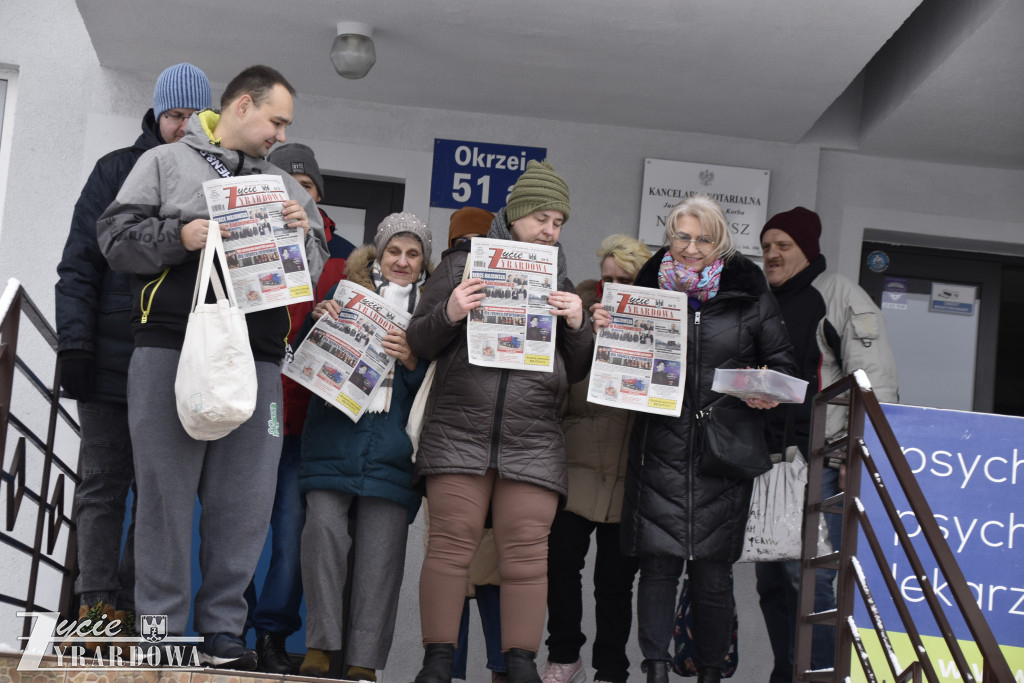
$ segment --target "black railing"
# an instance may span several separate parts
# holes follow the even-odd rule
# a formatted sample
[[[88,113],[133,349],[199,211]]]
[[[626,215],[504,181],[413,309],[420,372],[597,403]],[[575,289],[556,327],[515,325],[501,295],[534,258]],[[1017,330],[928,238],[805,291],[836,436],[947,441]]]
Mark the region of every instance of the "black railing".
[[[883,675],[882,680],[939,682],[918,629],[891,573],[873,524],[860,501],[862,468],[866,470],[916,577],[925,575],[924,568],[889,493],[895,483],[903,492],[942,575],[982,657],[983,683],[1013,683],[1014,676],[953,554],[863,372],[859,370],[820,392],[814,400],[799,598],[799,616],[794,660],[795,680],[840,683],[849,677],[854,652],[868,682],[879,680],[853,618],[855,591],[859,593],[866,605],[891,678]],[[856,556],[859,530],[863,531],[875,560],[879,566],[887,592],[918,657],[900,670],[888,633],[875,607],[876,603]],[[976,680],[949,622],[934,592],[922,585],[924,596],[963,681]],[[836,626],[835,666],[826,670],[810,670],[812,633],[815,623]],[[827,556],[816,556],[818,519],[820,513],[843,514],[842,547]],[[821,568],[839,570],[835,610],[814,613],[815,570]],[[823,471],[827,457],[841,457],[846,465],[844,491],[824,501],[821,496]],[[897,481],[884,482],[864,439],[865,416],[870,420]],[[830,405],[848,405],[847,436],[832,443],[825,443],[826,412]]]
[[[22,582],[19,577],[6,577],[4,585],[27,586],[23,596],[0,592],[0,601],[29,611],[52,611],[52,602],[47,606],[39,604],[38,583],[41,568],[45,566],[61,575],[61,591],[57,600],[61,614],[69,613],[76,553],[73,513],[65,508],[66,488],[76,486],[79,480],[75,470],[53,452],[59,418],[78,436],[78,424],[59,403],[60,363],[55,363],[52,381],[46,382],[33,372],[18,354],[19,330],[22,317],[28,320],[46,345],[56,354],[57,334],[17,280],[10,279],[0,297],[0,476],[5,489],[3,523],[0,527],[0,543],[18,553],[30,558],[29,571]],[[48,408],[45,436],[38,434],[28,426],[28,421],[19,418],[12,400],[16,371],[44,400]],[[29,543],[12,534],[20,515],[31,515],[35,513],[33,540]],[[27,479],[27,463],[38,455],[42,460],[38,485],[34,487]],[[8,437],[16,432],[17,438],[9,464],[6,459]],[[68,540],[62,554],[58,552],[58,541],[65,532]],[[25,619],[22,635],[29,636],[30,620]],[[33,506],[23,506],[28,500]]]

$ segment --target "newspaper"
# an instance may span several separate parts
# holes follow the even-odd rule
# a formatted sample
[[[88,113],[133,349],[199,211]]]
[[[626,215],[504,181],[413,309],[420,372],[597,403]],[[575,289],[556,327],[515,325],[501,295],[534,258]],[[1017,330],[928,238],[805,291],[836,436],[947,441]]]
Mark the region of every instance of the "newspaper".
[[[547,296],[557,285],[557,247],[512,241],[477,237],[471,240],[471,253],[465,278],[481,278],[486,282],[485,297],[480,306],[470,311],[467,327],[467,340],[470,363],[480,366],[553,372],[557,324],[557,318],[551,314]]]
[[[204,182],[203,187],[211,219],[230,231],[230,235],[223,239],[231,281],[240,310],[247,313],[313,300],[312,282],[308,270],[302,229],[285,227],[281,204],[289,198],[280,175],[253,175],[215,179]]]
[[[338,285],[333,299],[338,302],[342,309],[336,321],[329,315],[323,315],[298,347],[291,362],[285,366],[282,372],[327,401],[357,423],[397,360],[384,351],[382,338],[394,329],[406,330],[410,319],[408,312],[394,309],[375,293],[357,284],[343,280]]]
[[[685,381],[687,340],[687,299],[684,293],[609,283],[605,283],[601,304],[612,316],[611,324],[600,329],[596,340],[587,398],[592,403],[663,415],[680,416],[682,407]]]

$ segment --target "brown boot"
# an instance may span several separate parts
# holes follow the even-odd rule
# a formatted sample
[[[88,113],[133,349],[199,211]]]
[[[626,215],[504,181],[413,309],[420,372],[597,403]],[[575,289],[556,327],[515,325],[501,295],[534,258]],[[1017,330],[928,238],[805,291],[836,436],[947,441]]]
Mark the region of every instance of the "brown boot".
[[[112,605],[100,601],[92,605],[80,605],[76,627],[86,627],[91,633],[95,628],[96,622],[100,622],[99,630],[104,630],[107,624],[115,618],[115,612]],[[102,645],[102,642],[86,638],[78,638],[73,636],[66,639],[60,646],[67,647],[77,644],[82,645],[91,652]]]
[[[344,678],[348,681],[368,681],[371,683],[375,683],[376,679],[375,670],[363,667],[350,665],[348,668]]]
[[[327,676],[330,669],[331,659],[335,651],[324,650],[315,648],[307,648],[307,652],[298,672],[303,676],[316,677],[323,677]]]

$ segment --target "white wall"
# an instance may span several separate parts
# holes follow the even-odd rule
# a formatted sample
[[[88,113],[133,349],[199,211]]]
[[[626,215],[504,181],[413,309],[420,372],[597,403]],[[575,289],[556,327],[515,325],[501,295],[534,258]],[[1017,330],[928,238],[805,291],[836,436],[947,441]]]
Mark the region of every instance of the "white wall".
[[[864,228],[1015,244],[1024,242],[1024,171],[975,167],[864,156],[858,154],[824,151],[821,155],[817,209],[825,227],[822,246],[831,265],[853,279],[858,280],[861,246]]]
[[[550,158],[571,186],[572,216],[561,236],[569,254],[570,274],[577,280],[597,274],[594,252],[604,234],[636,231],[644,158],[651,157],[771,169],[769,214],[801,204],[821,211],[826,230],[822,247],[833,266],[856,278],[862,231],[866,226],[930,234],[970,236],[1008,242],[1024,243],[1024,172],[920,163],[825,151],[818,147],[541,120],[529,118],[373,105],[299,95],[291,138],[314,146],[325,170],[405,181],[407,209],[427,217],[437,244],[444,244],[450,210],[428,208],[431,155],[435,137],[548,147]],[[0,4],[0,66],[15,65],[19,73],[12,133],[3,143],[10,146],[10,166],[0,168],[0,185],[7,191],[0,218],[0,283],[17,276],[52,320],[55,272],[78,193],[89,169],[100,154],[134,140],[157,74],[132,74],[100,67],[73,0],[7,0]],[[737,681],[766,679],[770,661],[748,566],[738,572],[742,662]],[[415,574],[421,552],[418,522],[410,538],[409,569],[392,663],[399,676],[414,672],[419,656]],[[0,642],[12,642],[20,627],[4,612],[0,612]],[[0,576],[10,576],[4,559],[0,556]],[[172,55],[167,64],[188,59],[188,55]],[[213,84],[216,98],[224,84]],[[471,638],[479,645],[478,629]]]

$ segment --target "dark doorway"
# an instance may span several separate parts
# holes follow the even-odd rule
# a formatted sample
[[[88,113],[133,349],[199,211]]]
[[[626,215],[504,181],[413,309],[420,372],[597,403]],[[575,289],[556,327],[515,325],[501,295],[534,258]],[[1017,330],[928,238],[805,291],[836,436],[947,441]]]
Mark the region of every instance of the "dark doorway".
[[[363,179],[324,174],[324,197],[320,206],[338,225],[336,232],[358,246],[372,242],[373,237],[380,222],[389,214],[402,211],[404,206],[404,184],[395,182]],[[362,222],[362,233],[357,230],[356,222]]]
[[[958,251],[866,240],[862,248],[860,284],[882,308],[888,324],[899,371],[900,402],[1010,415],[1024,416],[1024,358],[1019,350],[1024,326],[1024,256]],[[970,314],[958,315],[929,310],[936,286],[950,285],[975,294]],[[899,303],[894,295],[884,296],[885,291],[894,289],[891,280],[898,280],[908,296]],[[944,402],[957,395],[968,395],[966,404],[950,405]],[[871,263],[885,269],[878,272],[869,267]],[[905,396],[917,394],[918,400],[905,400]]]

